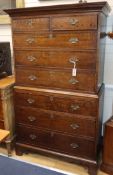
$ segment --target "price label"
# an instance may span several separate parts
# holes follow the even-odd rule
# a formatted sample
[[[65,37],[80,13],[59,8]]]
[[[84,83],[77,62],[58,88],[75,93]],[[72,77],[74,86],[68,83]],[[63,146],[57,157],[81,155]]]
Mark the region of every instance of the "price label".
[[[78,69],[74,68],[72,70],[72,76],[76,76],[77,70]]]

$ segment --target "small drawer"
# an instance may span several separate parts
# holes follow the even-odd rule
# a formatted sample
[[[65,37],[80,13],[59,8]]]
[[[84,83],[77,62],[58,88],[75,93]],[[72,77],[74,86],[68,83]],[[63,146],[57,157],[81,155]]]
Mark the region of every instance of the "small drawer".
[[[71,32],[65,33],[67,32],[53,33],[41,33],[37,34],[31,33],[27,34],[17,33],[13,35],[14,47],[17,48],[19,48],[18,47],[22,49],[25,48],[38,48],[43,47],[50,48],[48,47],[55,48],[62,48],[79,49],[88,49],[88,50],[92,49],[96,49],[97,47],[97,32],[93,31],[88,31],[90,32],[84,31],[86,32]]]
[[[97,15],[93,15],[89,14],[87,15],[83,14],[85,15],[75,15],[61,16],[57,17],[57,16],[52,18],[51,27],[54,30],[84,30],[97,29]]]
[[[87,51],[83,52],[71,51],[62,51],[62,49],[59,53],[56,51],[49,51],[51,50],[45,51],[47,50],[43,51],[39,50],[40,51],[24,50],[16,50],[15,53],[15,61],[16,65],[33,66],[33,67],[37,66],[46,67],[66,68],[71,68],[71,70],[74,66],[74,65],[72,61],[74,61],[76,65],[77,70],[78,69],[82,69],[95,70],[96,68],[96,55],[95,51]]]
[[[12,22],[13,29],[14,33],[16,31],[24,31],[26,32],[33,31],[31,32],[36,31],[34,32],[43,31],[48,31],[49,29],[49,25],[50,21],[49,18],[44,18],[42,17],[38,18],[40,17],[36,17],[32,18],[26,18],[20,19],[22,18],[17,19],[13,19]]]
[[[66,113],[61,114],[63,113],[57,112],[44,110],[33,108],[24,107],[16,106],[15,112],[16,122],[18,124],[23,124],[31,126],[35,128],[40,128],[47,129],[60,132],[69,134],[74,135],[85,136],[94,139],[95,137],[95,129],[96,127],[95,120],[92,120],[84,116],[74,115]]]
[[[32,129],[28,127],[17,126],[16,133],[17,131],[17,142],[19,142],[32,145],[38,147],[36,146],[43,148],[50,149],[54,151],[56,151],[67,154],[75,156],[78,155],[83,157],[94,158],[95,156],[95,142],[88,140],[87,140],[83,138],[78,138],[70,136],[68,136],[64,134],[59,134],[55,132],[51,131],[46,131],[37,129],[37,130],[32,128]]]
[[[94,93],[98,91],[98,89],[96,89],[95,80],[96,82],[96,72],[85,71],[81,71],[77,70],[76,77],[72,76],[72,68],[70,71],[68,68],[68,70],[42,69],[33,69],[22,67],[16,69],[16,84],[19,85],[26,86],[39,87],[57,89],[70,90],[74,91],[79,90],[81,91]],[[87,84],[86,82],[87,79]]]
[[[46,93],[42,91],[41,92],[29,90],[15,89],[15,105],[18,106],[25,106],[37,108],[49,110],[63,112],[77,114],[85,116],[96,117],[98,116],[98,98],[89,97],[81,96],[74,95],[74,96],[63,94],[62,95],[60,94]]]

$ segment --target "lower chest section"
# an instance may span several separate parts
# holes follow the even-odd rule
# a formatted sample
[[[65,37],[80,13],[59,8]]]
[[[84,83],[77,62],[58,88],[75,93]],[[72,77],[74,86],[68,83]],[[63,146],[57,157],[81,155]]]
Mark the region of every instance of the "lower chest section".
[[[15,113],[17,138],[17,142],[37,147],[51,150],[74,156],[80,156],[92,159],[95,157],[95,151],[97,135],[98,119],[98,109],[99,101],[98,97],[94,97],[88,96],[89,97],[78,95],[67,94],[61,93],[45,92],[34,90],[35,91],[29,90],[15,89]]]

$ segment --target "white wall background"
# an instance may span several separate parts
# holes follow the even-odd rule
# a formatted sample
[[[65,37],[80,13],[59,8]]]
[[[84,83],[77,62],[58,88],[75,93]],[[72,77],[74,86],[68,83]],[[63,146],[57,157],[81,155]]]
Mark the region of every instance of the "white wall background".
[[[104,81],[106,86],[105,91],[104,109],[103,114],[103,122],[105,122],[113,113],[113,40],[107,38],[106,43],[105,60],[105,66]],[[25,0],[25,6],[28,7],[49,5],[60,4],[67,4],[76,3],[79,1],[77,0],[42,0]],[[5,41],[11,41],[11,30],[10,25],[0,25],[0,42]],[[111,7],[111,12],[108,17],[107,26],[107,31],[109,32],[113,30],[113,0],[107,0],[107,1]],[[96,2],[103,1],[105,0],[87,0],[87,2]]]

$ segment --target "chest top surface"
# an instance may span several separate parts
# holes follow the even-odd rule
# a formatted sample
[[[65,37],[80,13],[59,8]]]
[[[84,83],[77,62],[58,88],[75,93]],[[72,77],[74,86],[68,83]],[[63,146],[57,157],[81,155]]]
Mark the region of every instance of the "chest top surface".
[[[12,9],[3,10],[7,13],[12,17],[25,16],[44,15],[57,14],[61,13],[59,14],[68,13],[66,14],[71,13],[84,13],[97,12],[97,13],[101,12],[105,14],[105,16],[106,14],[107,16],[110,11],[110,7],[106,1],[101,2],[85,3],[70,4],[58,5],[45,6],[37,7],[24,8]]]

